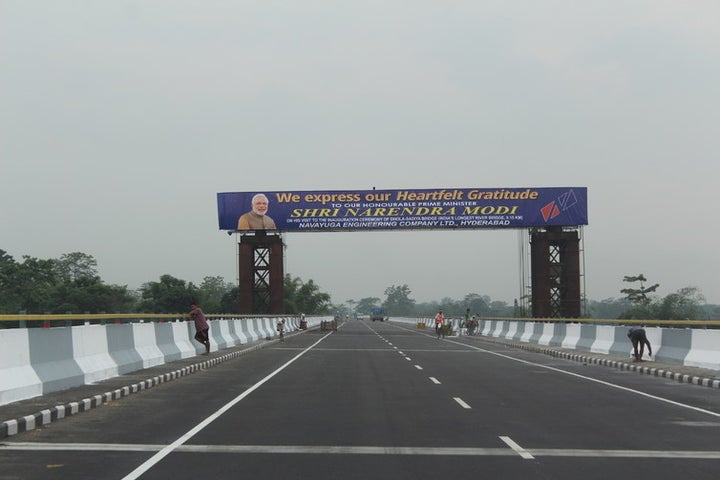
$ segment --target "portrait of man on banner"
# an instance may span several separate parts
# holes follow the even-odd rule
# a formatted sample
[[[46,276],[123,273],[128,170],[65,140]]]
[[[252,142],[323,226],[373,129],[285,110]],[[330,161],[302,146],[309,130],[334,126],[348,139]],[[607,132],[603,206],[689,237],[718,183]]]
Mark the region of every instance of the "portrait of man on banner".
[[[269,204],[268,198],[265,194],[259,193],[252,197],[252,209],[239,217],[237,225],[237,230],[273,230],[277,229],[276,225],[273,219],[267,215]]]

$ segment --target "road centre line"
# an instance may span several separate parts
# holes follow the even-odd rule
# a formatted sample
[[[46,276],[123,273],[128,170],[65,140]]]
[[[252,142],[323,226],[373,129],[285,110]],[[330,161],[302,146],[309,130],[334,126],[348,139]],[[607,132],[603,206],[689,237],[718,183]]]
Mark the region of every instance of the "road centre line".
[[[506,448],[455,447],[442,447],[429,449],[425,446],[340,446],[318,445],[179,445],[174,451],[178,453],[246,453],[269,454],[367,455],[470,456],[518,456],[519,451]],[[534,458],[540,457],[593,458],[638,458],[642,459],[653,458],[688,460],[693,459],[720,460],[720,451],[682,450],[627,450],[539,448],[533,449],[517,448]],[[0,444],[0,451],[32,451],[105,452],[109,451],[120,452],[150,452],[163,450],[167,445],[151,444],[127,444],[6,442]],[[514,443],[509,437],[499,437],[507,439]]]
[[[125,480],[133,480],[138,478],[166,456],[177,449],[194,436],[227,411],[297,360],[316,346],[334,332],[329,332],[304,350],[239,395],[212,414],[172,443],[166,446],[122,479]]]
[[[429,377],[430,381],[434,383],[435,384],[439,385],[442,383],[434,377]]]
[[[546,365],[517,358],[464,343],[455,341],[445,338],[445,342],[460,346],[524,364],[529,365],[564,374],[603,385],[609,387],[635,394],[672,405],[720,418],[720,413],[708,410],[679,402],[647,393],[627,387],[568,371]],[[432,337],[433,335],[413,330],[408,330],[417,335],[422,335],[426,337]],[[393,325],[396,329],[409,331],[404,327]]]
[[[415,364],[417,365],[414,365],[416,369],[421,370],[423,370],[422,366]]]
[[[459,397],[453,397],[453,401],[454,399],[462,408],[467,409],[471,409],[472,407],[465,402]]]

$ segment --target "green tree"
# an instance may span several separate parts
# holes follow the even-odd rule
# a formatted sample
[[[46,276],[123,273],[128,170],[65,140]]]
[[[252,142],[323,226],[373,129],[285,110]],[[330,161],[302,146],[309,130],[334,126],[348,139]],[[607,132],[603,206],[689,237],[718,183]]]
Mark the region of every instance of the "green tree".
[[[3,251],[0,251],[0,268],[2,272],[0,276],[0,304],[4,313],[15,313],[22,311],[29,313],[43,313],[49,310],[50,304],[48,300],[51,291],[58,281],[55,271],[55,261],[39,259],[25,255],[21,263],[16,262]]]
[[[625,300],[632,305],[618,317],[624,319],[651,319],[656,316],[655,308],[652,304],[653,300],[648,294],[656,291],[660,284],[655,284],[649,287],[644,287],[647,280],[643,274],[635,276],[625,276],[622,281],[632,283],[639,282],[639,288],[629,288],[621,289],[621,293],[626,295]]]
[[[321,292],[319,286],[315,284],[312,279],[305,282],[300,278],[287,274],[284,278],[284,302],[285,312],[291,314],[303,313],[308,314],[320,314],[327,313],[331,307],[331,298],[329,294]]]
[[[100,280],[100,277],[97,271],[97,262],[93,256],[80,252],[71,252],[73,253],[62,254],[60,258],[55,261],[55,270],[60,281],[65,282],[71,282],[75,280],[87,278]]]
[[[645,288],[644,283],[648,281],[642,273],[636,276],[625,276],[622,281],[632,283],[639,282],[640,286],[640,289],[630,288],[621,289],[621,293],[626,294],[626,299],[630,302],[637,305],[647,305],[651,302],[651,298],[646,294],[655,292],[660,284],[656,284]]]
[[[191,283],[186,283],[185,281],[166,274],[161,276],[159,282],[147,282],[140,287],[141,296],[140,309],[146,313],[179,313],[189,311],[189,306],[194,300],[201,304],[203,299],[199,298],[200,290]]]
[[[356,304],[355,309],[358,313],[365,314],[369,314],[373,309],[381,306],[381,299],[377,297],[366,297],[359,300]]]
[[[0,313],[17,313],[20,309],[21,302],[15,290],[14,280],[18,266],[13,257],[0,248]]]
[[[661,300],[657,306],[656,311],[656,319],[669,320],[698,319],[701,313],[701,303],[705,303],[705,299],[698,288],[694,287],[685,287],[674,293],[668,295]]]
[[[474,294],[470,293],[465,296],[462,303],[468,308],[470,309],[471,315],[478,314],[482,316],[486,316],[489,309],[488,302],[489,298],[484,297],[478,294]]]
[[[382,305],[382,307],[387,315],[406,316],[414,315],[415,309],[415,300],[410,298],[411,291],[407,284],[399,286],[393,285],[385,289],[386,298]]]
[[[233,313],[235,314],[240,313],[239,302],[239,288],[236,286],[234,286],[224,293],[221,300],[221,307],[220,311],[223,313]]]
[[[135,299],[125,286],[105,285],[99,278],[81,277],[76,279],[58,284],[52,289],[49,299],[49,312],[54,313],[128,313],[132,311],[135,305]]]
[[[203,310],[207,313],[233,313],[223,310],[223,299],[226,294],[233,289],[234,285],[226,282],[222,276],[205,276],[199,287]]]
[[[602,319],[617,319],[632,306],[627,299],[622,299],[608,298],[600,301],[589,300],[587,306],[591,318]]]
[[[443,297],[439,302],[438,310],[442,310],[445,317],[450,318],[464,316],[465,310],[460,300],[457,300],[450,297]]]
[[[492,301],[489,297],[485,297],[488,302],[488,311],[487,316],[492,317],[512,317],[514,313],[514,306],[509,305],[507,302],[498,300]]]

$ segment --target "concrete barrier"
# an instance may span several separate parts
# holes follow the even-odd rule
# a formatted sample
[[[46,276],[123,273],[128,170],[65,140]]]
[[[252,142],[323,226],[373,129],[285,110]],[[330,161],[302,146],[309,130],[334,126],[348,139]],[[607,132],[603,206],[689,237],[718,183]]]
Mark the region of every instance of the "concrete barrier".
[[[684,364],[690,366],[712,369],[718,369],[720,344],[720,330],[692,330],[691,347],[690,351],[684,359]]]
[[[481,319],[478,326],[479,335],[529,343],[610,355],[626,356],[630,362],[633,349],[627,334],[630,326],[597,325],[581,323],[519,321],[515,320]],[[647,360],[716,370],[720,370],[720,330],[663,328],[659,327],[645,327],[654,355],[643,357]],[[406,323],[417,323],[417,318],[405,318],[391,317],[391,320]]]
[[[552,340],[555,336],[554,324],[545,322],[539,324],[539,337],[537,341],[538,344],[547,346],[551,345]]]
[[[537,325],[535,322],[523,322],[524,326],[523,332],[518,341],[529,343],[536,331]]]
[[[88,325],[87,327],[73,330],[72,343],[73,356],[79,367],[84,373],[84,383],[88,384],[118,375],[118,366],[109,353],[107,330],[99,325]]]
[[[28,329],[10,329],[0,331],[0,344],[4,346],[0,351],[0,397],[0,406],[27,398],[31,398],[42,394],[42,382],[30,363],[29,333]]]
[[[657,345],[657,351],[653,350],[654,358],[663,362],[684,364],[684,361],[690,352],[692,347],[692,331],[688,329],[666,329],[659,335],[652,329],[646,329],[648,339],[652,345]],[[661,338],[661,342],[656,341],[659,336]]]
[[[566,325],[565,334],[561,337],[560,342],[560,347],[565,348],[576,349],[581,340],[582,333],[580,324],[570,324]]]
[[[72,326],[63,328],[37,328],[29,330],[29,341],[30,363],[42,384],[43,391],[55,391],[65,389],[77,385],[85,384],[85,374],[78,364],[74,357],[72,333]]]
[[[600,325],[596,327],[595,334],[595,338],[589,350],[594,353],[607,354],[609,355],[615,343],[615,326]]]
[[[147,323],[123,323],[100,325],[83,325],[71,327],[1,329],[0,335],[0,405],[2,405],[56,391],[86,384],[204,353],[204,347],[194,339],[195,331],[194,324],[184,319],[169,322]],[[287,317],[246,318],[232,317],[209,320],[211,351],[277,337],[276,324],[279,319],[285,318],[285,332],[290,333],[299,329],[299,322],[296,317]],[[308,328],[318,327],[323,317],[306,317]]]

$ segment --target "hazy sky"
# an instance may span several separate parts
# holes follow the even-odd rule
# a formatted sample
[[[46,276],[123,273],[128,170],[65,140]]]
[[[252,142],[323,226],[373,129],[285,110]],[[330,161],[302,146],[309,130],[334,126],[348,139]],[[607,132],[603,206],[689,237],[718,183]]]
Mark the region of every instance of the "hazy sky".
[[[622,276],[644,273],[663,296],[690,285],[700,288],[709,303],[720,303],[717,190],[720,169],[720,3],[715,0],[378,1],[170,0],[0,0],[0,247],[20,262],[23,255],[50,259],[76,250],[95,256],[103,280],[133,288],[166,274],[199,284],[206,275],[236,281],[236,238],[218,230],[216,193],[296,190],[546,187],[588,187],[589,224],[584,231],[586,293],[590,299],[621,298]],[[372,296],[383,298],[386,286],[407,284],[418,302],[478,293],[510,303],[520,295],[518,230],[286,234],[286,273],[316,282],[336,303]]]

